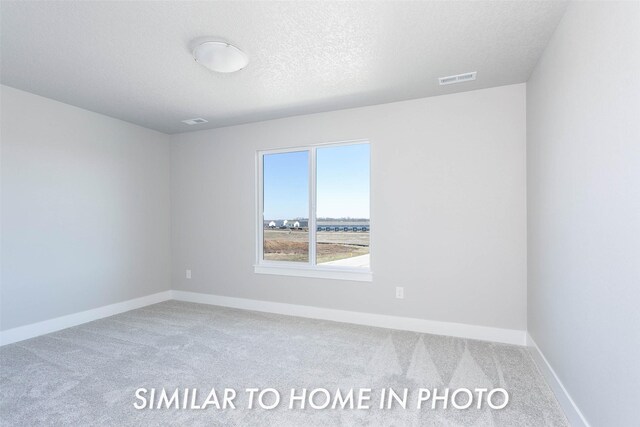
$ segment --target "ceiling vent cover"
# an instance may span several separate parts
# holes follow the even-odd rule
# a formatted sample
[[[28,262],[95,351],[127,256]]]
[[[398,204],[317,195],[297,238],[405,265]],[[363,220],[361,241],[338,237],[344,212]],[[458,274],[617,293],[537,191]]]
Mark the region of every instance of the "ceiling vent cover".
[[[194,118],[192,119],[182,120],[182,122],[188,125],[194,125],[198,124],[207,123],[208,121],[202,118]]]
[[[439,85],[446,85],[476,80],[476,76],[477,72],[471,72],[457,75],[442,77],[439,78]]]

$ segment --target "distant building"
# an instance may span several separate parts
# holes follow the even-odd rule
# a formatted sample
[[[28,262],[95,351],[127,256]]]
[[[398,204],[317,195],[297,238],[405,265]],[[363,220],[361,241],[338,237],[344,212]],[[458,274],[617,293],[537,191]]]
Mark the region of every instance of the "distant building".
[[[263,223],[264,228],[275,229],[294,229],[303,230],[308,227],[308,219],[301,218],[285,219],[265,219]]]
[[[370,232],[370,228],[369,219],[342,219],[320,218],[316,223],[316,230],[324,232]],[[286,230],[307,230],[309,226],[309,220],[302,218],[295,218],[290,220],[274,219],[264,219],[264,228]]]

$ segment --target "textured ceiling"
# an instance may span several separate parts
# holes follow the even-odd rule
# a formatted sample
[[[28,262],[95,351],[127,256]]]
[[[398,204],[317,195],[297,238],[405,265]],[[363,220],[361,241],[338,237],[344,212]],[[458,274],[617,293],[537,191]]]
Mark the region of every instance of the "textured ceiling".
[[[1,83],[164,132],[177,133],[300,114],[397,101],[522,82],[526,81],[564,12],[565,2],[316,2],[64,1],[1,1]],[[215,74],[196,63],[191,56],[193,40],[209,36],[233,43],[250,55],[250,65],[236,74]],[[436,77],[477,70],[478,81],[440,87]],[[203,116],[208,124],[188,126],[180,120]]]

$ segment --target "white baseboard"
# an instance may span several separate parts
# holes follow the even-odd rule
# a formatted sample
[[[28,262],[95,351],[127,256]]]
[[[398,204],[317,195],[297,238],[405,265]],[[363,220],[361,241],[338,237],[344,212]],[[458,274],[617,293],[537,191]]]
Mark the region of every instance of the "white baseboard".
[[[99,319],[168,300],[172,299],[172,291],[166,291],[154,294],[105,306],[48,320],[3,331],[0,331],[0,346],[24,340],[45,334],[57,331]]]
[[[527,332],[527,344],[534,360],[555,395],[567,418],[571,426],[576,427],[590,427],[590,425],[575,403],[544,355],[531,336]]]
[[[363,325],[472,339],[519,345],[526,345],[526,331],[488,327],[464,324],[368,313],[339,310],[308,306],[229,297],[182,291],[166,291],[147,296],[60,317],[3,331],[0,331],[0,346],[24,340],[139,308],[172,299],[183,301],[243,309],[264,312]]]
[[[472,325],[377,314],[339,310],[308,306],[231,297],[173,290],[173,298],[181,301],[199,303],[301,317],[326,320],[370,326],[442,335],[519,345],[526,346],[526,331]]]

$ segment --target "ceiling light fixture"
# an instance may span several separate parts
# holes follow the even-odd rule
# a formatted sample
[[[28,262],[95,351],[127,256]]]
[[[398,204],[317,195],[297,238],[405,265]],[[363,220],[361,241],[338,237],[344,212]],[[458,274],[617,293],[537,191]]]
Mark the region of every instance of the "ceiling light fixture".
[[[223,73],[230,73],[238,71],[246,67],[249,61],[248,56],[238,48],[228,43],[217,41],[208,41],[200,44],[194,49],[193,54],[195,60],[200,64],[213,71]]]

